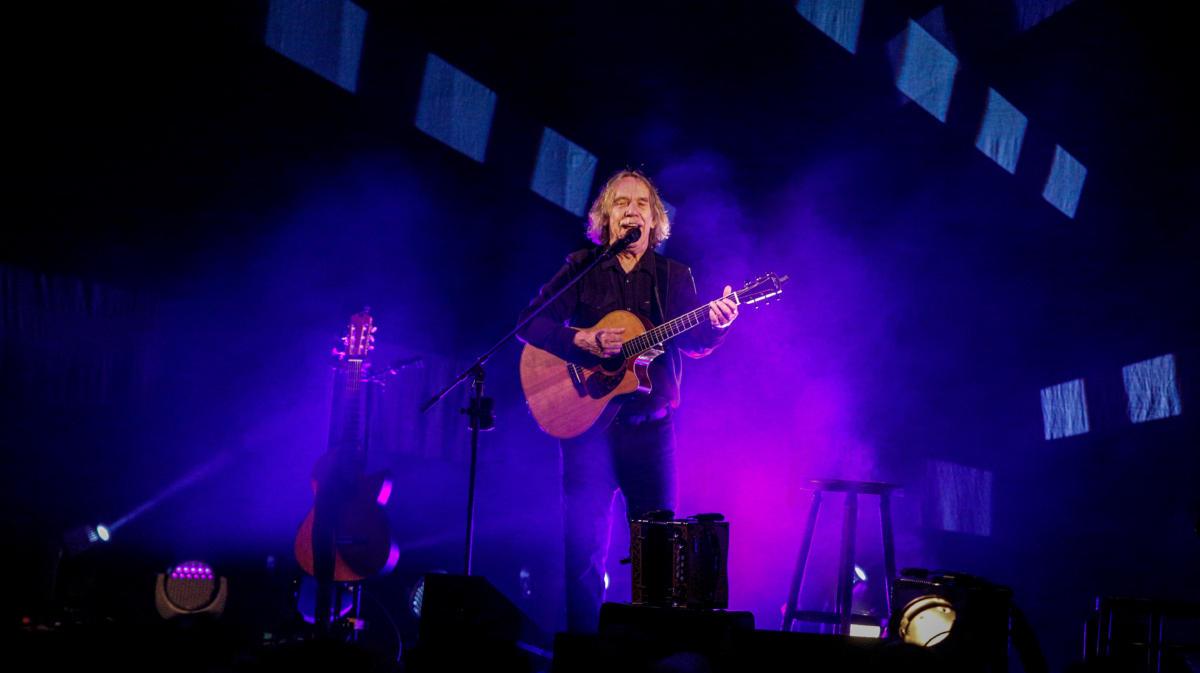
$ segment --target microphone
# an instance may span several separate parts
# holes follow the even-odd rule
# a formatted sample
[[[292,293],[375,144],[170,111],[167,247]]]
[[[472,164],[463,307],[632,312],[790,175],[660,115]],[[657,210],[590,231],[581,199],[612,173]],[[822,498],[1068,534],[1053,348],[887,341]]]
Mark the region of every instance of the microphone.
[[[629,229],[624,237],[612,243],[605,252],[604,254],[609,256],[614,255],[625,249],[639,240],[642,234],[642,227],[635,227]]]

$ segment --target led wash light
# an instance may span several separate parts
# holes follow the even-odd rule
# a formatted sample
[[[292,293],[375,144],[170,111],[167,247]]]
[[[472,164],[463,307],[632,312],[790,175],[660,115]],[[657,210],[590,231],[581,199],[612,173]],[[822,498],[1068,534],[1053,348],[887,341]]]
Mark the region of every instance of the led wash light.
[[[190,615],[204,614],[218,616],[223,613],[227,597],[227,581],[224,577],[219,578],[210,566],[200,561],[185,561],[172,568],[166,573],[157,575],[156,588],[156,609],[165,620]]]

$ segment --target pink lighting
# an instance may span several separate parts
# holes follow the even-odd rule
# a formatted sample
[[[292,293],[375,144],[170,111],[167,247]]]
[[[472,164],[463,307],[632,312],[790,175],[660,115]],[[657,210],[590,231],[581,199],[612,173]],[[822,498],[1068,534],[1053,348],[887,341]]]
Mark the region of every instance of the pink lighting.
[[[210,566],[200,561],[186,561],[172,568],[170,575],[171,579],[211,580],[215,579],[215,574]]]

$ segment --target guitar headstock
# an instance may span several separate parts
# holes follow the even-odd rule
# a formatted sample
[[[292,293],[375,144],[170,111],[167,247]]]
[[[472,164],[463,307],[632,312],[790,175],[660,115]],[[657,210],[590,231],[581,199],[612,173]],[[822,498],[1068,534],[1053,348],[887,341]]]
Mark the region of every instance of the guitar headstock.
[[[346,333],[341,339],[342,349],[334,349],[334,353],[340,360],[357,360],[364,361],[368,359],[370,352],[374,350],[375,334],[378,328],[373,324],[373,317],[369,313],[369,307],[365,307],[363,311],[352,315]]]
[[[748,305],[768,300],[782,294],[782,284],[788,280],[788,275],[779,276],[771,271],[745,284],[744,288],[737,292],[739,303]]]

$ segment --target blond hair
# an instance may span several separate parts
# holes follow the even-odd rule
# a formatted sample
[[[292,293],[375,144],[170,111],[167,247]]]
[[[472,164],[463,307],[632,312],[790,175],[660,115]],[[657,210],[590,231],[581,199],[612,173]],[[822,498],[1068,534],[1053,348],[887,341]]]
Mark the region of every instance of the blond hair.
[[[622,179],[629,177],[637,179],[647,186],[650,193],[650,202],[653,224],[649,246],[654,248],[666,240],[670,235],[670,222],[663,202],[656,188],[649,178],[639,171],[630,169],[624,169],[616,173],[607,181],[592,205],[588,215],[587,236],[595,244],[606,245],[609,241],[609,233],[610,215],[615,197],[616,184]]]

